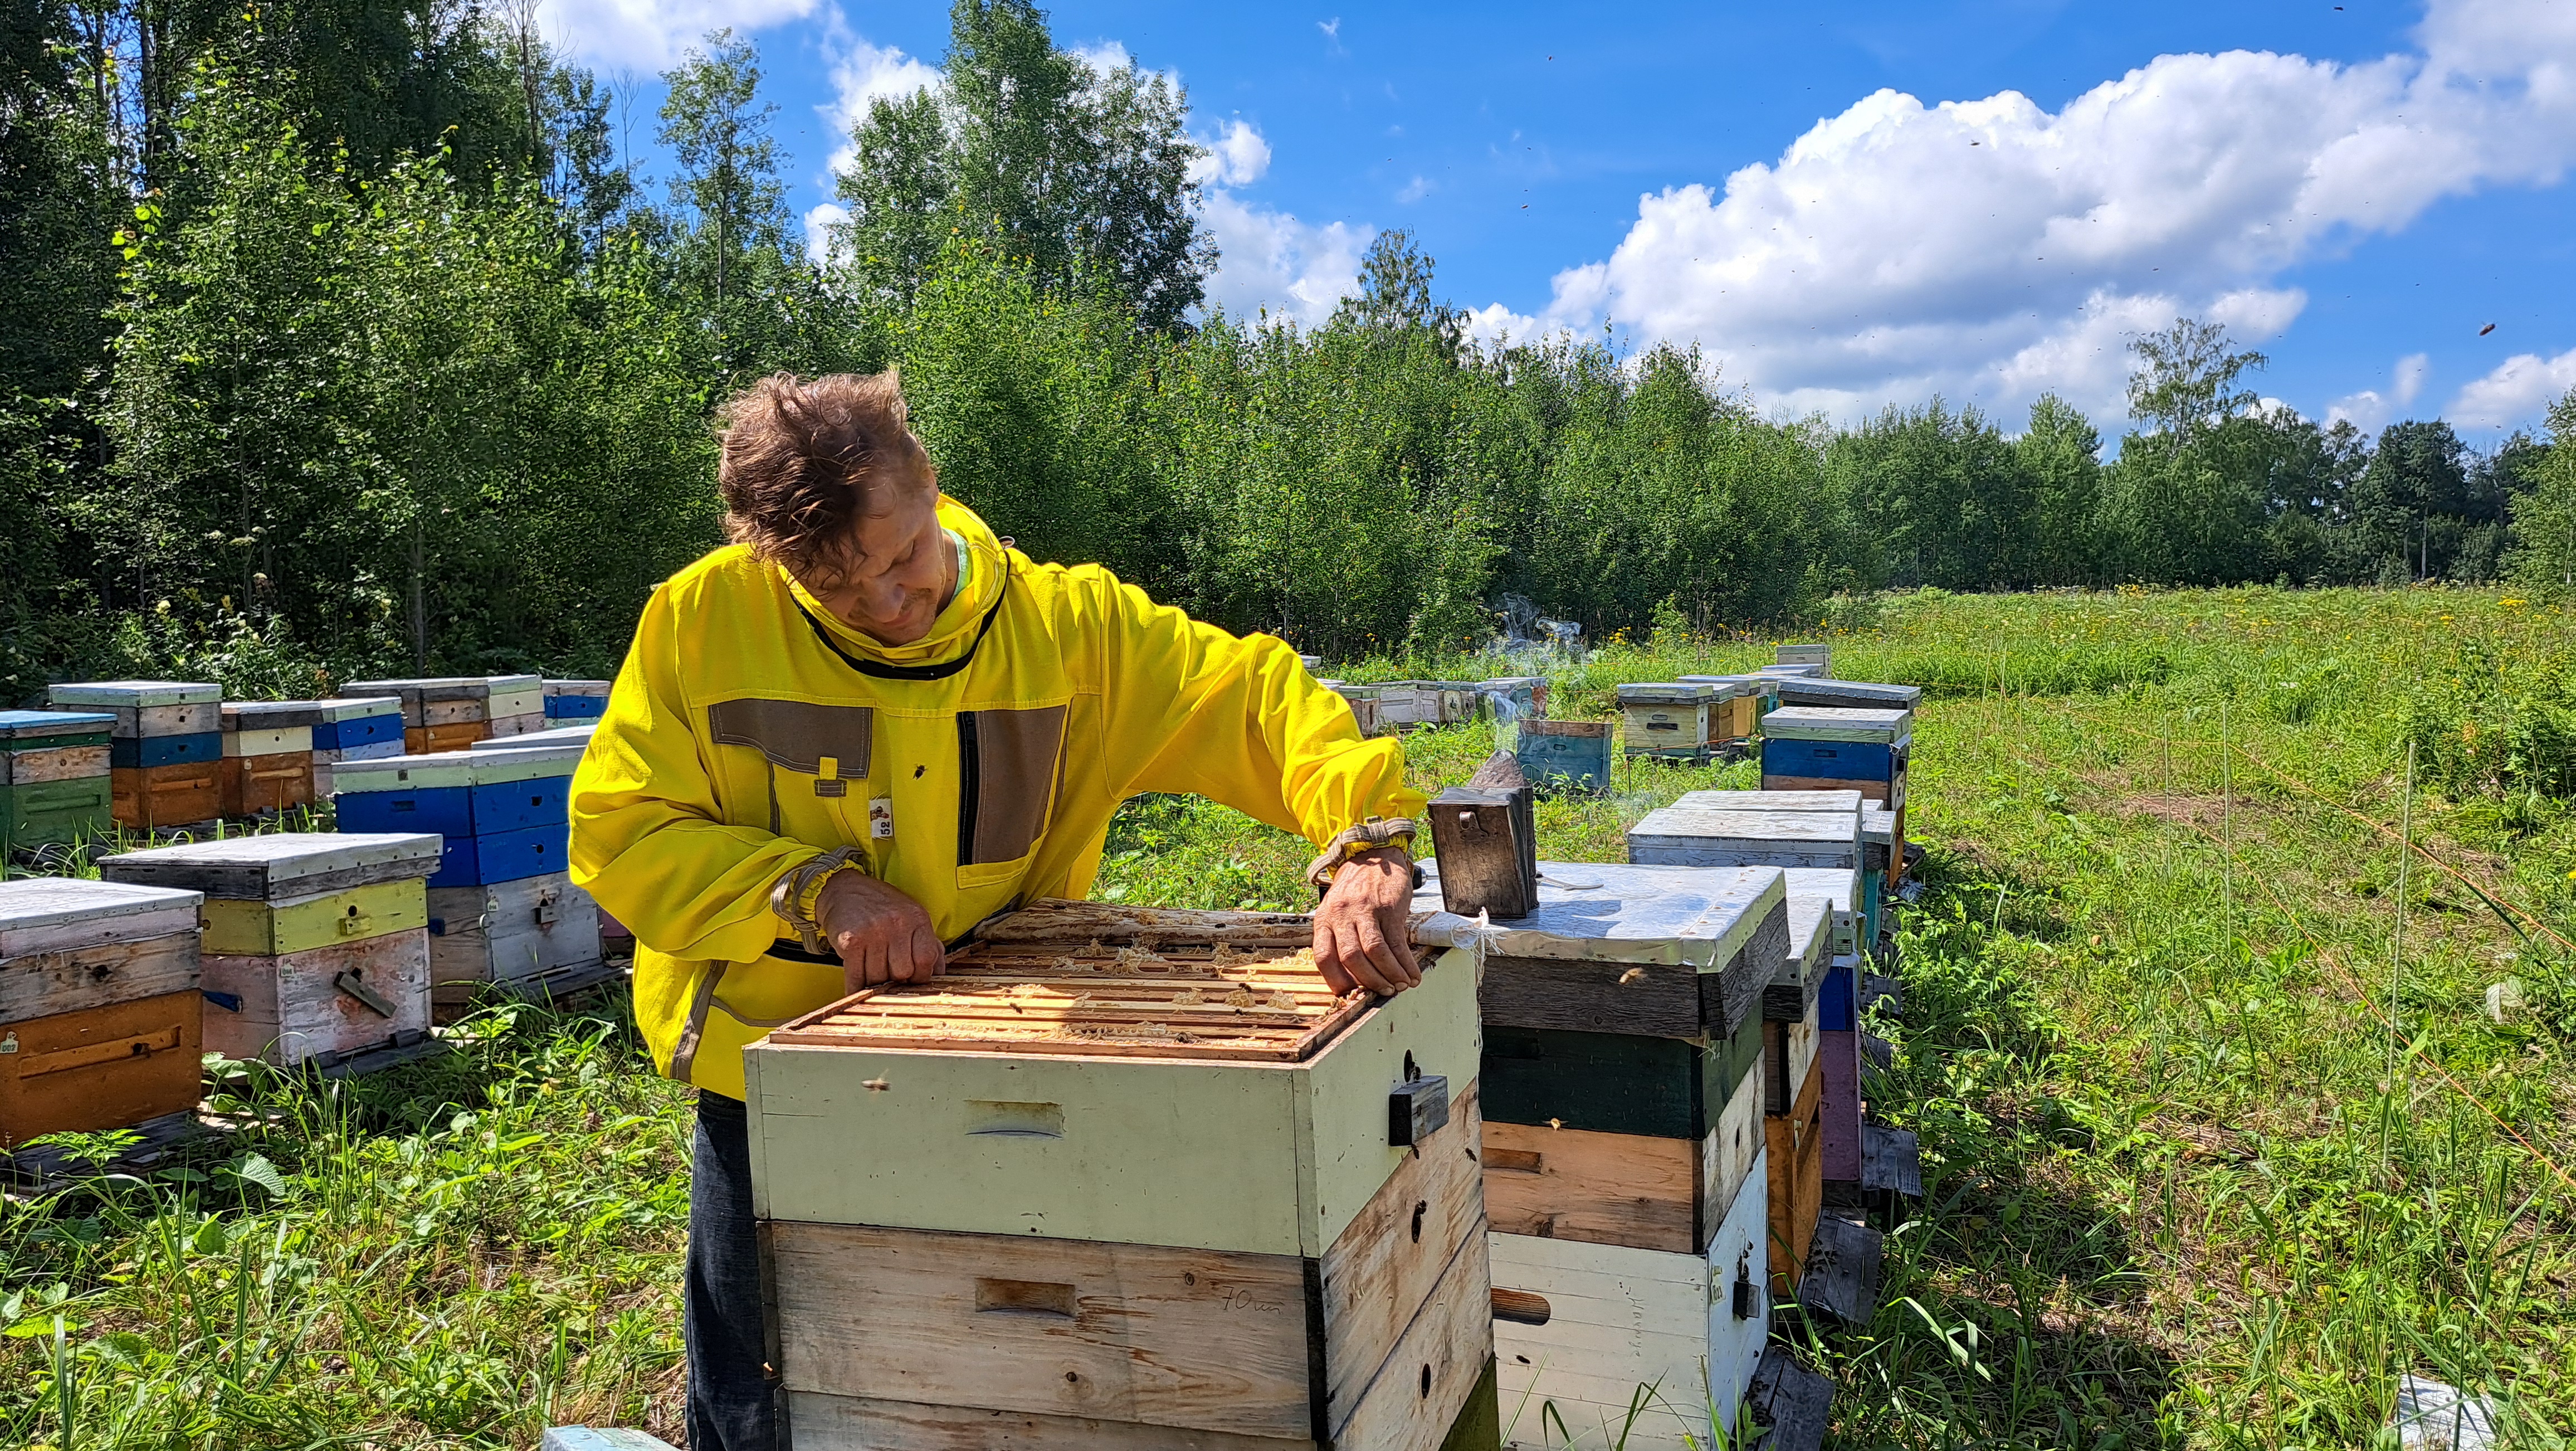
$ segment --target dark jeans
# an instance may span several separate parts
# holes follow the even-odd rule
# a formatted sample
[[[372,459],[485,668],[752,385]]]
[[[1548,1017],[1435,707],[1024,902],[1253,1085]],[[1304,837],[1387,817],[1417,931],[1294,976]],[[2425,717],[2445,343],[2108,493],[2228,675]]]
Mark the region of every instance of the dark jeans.
[[[778,1397],[765,1363],[761,1290],[750,1172],[746,1106],[740,1101],[700,1091],[698,1098],[690,1202],[684,1329],[689,1378],[687,1417],[691,1451],[774,1451],[778,1443]]]

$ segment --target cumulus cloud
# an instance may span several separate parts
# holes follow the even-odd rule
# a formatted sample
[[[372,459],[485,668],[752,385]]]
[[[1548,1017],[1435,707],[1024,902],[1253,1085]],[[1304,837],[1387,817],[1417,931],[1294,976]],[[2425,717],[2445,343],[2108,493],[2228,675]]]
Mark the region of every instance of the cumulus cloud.
[[[1203,186],[1246,186],[1258,181],[1266,173],[1272,158],[1271,148],[1255,126],[1239,118],[1233,118],[1212,137],[1196,138],[1206,153],[1191,165],[1190,178]]]
[[[2417,353],[2399,359],[2393,369],[2389,390],[2365,389],[2336,400],[2326,410],[2326,422],[2348,421],[2365,433],[2375,433],[2414,403],[2430,373],[2429,354]]]
[[[849,214],[846,208],[836,203],[825,202],[808,209],[803,217],[807,253],[815,264],[828,269],[836,266],[834,230],[848,222]]]
[[[1377,229],[1339,221],[1317,225],[1243,199],[1220,187],[1204,193],[1202,218],[1220,247],[1220,266],[1206,283],[1208,306],[1246,317],[1263,308],[1308,324],[1321,323],[1356,286],[1359,263]]]
[[[813,14],[818,0],[540,0],[539,18],[544,33],[571,54],[591,63],[665,69],[709,30],[729,26],[740,32],[753,32]]]
[[[2533,422],[2555,402],[2576,388],[2576,348],[2552,358],[2520,353],[2463,388],[2444,413],[2448,419],[2467,428],[2502,428]]]
[[[877,46],[854,32],[837,5],[826,15],[824,49],[831,63],[832,99],[816,108],[838,143],[828,159],[822,183],[829,186],[832,174],[847,170],[856,160],[853,134],[877,99],[898,100],[939,84],[940,70],[891,46]]]
[[[1732,380],[1768,399],[1845,416],[1937,391],[2006,408],[2052,388],[2099,412],[2119,413],[2127,337],[2186,313],[2227,321],[2241,341],[2259,342],[2287,328],[2306,298],[2276,281],[2292,265],[2404,227],[2440,198],[2494,186],[2555,183],[2576,153],[2576,7],[2539,0],[2435,0],[2410,52],[2352,66],[2268,53],[2165,55],[2050,112],[2016,92],[1934,105],[1885,89],[1816,124],[1773,162],[1743,167],[1717,188],[1695,183],[1643,197],[1631,231],[1607,260],[1559,273],[1545,321],[1580,326],[1608,320],[1641,341],[1699,342]]]

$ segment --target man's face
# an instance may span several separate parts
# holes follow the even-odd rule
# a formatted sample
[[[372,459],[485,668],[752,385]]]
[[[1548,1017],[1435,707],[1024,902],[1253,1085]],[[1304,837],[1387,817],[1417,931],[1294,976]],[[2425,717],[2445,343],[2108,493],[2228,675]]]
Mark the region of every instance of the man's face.
[[[818,599],[844,622],[886,645],[906,645],[922,639],[931,629],[955,587],[955,559],[936,517],[937,490],[929,484],[906,480],[880,496],[883,509],[859,521],[854,556],[843,579],[832,588],[813,590]]]

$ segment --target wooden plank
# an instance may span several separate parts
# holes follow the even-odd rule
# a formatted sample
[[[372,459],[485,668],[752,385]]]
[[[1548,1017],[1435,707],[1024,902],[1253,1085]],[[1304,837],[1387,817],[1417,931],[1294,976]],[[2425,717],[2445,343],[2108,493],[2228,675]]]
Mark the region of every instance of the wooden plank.
[[[1909,709],[1873,708],[1835,708],[1784,704],[1764,717],[1762,724],[1766,738],[1780,740],[1846,741],[1894,745],[1911,737],[1912,713]]]
[[[0,752],[0,785],[24,785],[105,777],[110,773],[110,747],[103,743]]]
[[[495,716],[490,723],[490,733],[486,740],[524,738],[547,731],[549,718],[541,711],[529,711],[503,716]]]
[[[1543,1238],[1561,1238],[1682,1253],[1699,1249],[1701,1160],[1706,1140],[1672,1139],[1500,1123],[1484,1125],[1486,1210],[1495,1232]]]
[[[561,873],[486,886],[436,889],[428,893],[433,1001],[467,1001],[481,983],[539,983],[602,960],[600,915],[594,900]]]
[[[1439,1451],[1491,1364],[1493,1343],[1488,1249],[1490,1238],[1480,1221],[1458,1245],[1435,1287],[1355,1406],[1336,1424],[1330,1444],[1337,1448],[1397,1451]]]
[[[1892,1192],[1911,1198],[1922,1197],[1920,1153],[1918,1138],[1914,1131],[1864,1124],[1862,1132],[1862,1172],[1860,1182],[1865,1189]]]
[[[424,879],[408,878],[345,890],[272,902],[209,898],[201,912],[206,952],[229,956],[282,956],[312,949],[426,928],[428,917]]]
[[[1801,678],[1782,681],[1780,699],[1787,705],[1861,709],[1902,709],[1911,711],[1919,704],[1922,692],[1919,686],[1813,678]]]
[[[195,931],[202,893],[114,882],[34,876],[0,881],[0,970],[6,970],[16,958]]]
[[[1859,1049],[1856,1032],[1827,1029],[1820,1032],[1819,1064],[1823,1079],[1821,1121],[1824,1178],[1843,1183],[1857,1183],[1861,1172],[1860,1133],[1863,1117]]]
[[[1477,1095],[1472,1082],[1453,1099],[1450,1121],[1409,1154],[1327,1249],[1320,1262],[1326,1404],[1337,1435],[1418,1314],[1433,1301],[1461,1246],[1473,1238],[1481,1252],[1485,1223]]]
[[[486,700],[477,699],[455,700],[428,700],[423,701],[422,724],[431,729],[469,724],[487,725],[491,718]]]
[[[0,1147],[53,1133],[124,1128],[195,1107],[201,1080],[200,998],[193,988],[0,1025],[0,1102]]]
[[[1199,911],[1137,907],[1112,903],[1044,899],[973,930],[977,943],[1060,943],[1093,940],[1115,945],[1131,945],[1148,938],[1155,947],[1212,946],[1221,942],[1237,946],[1272,945],[1292,947],[1312,945],[1312,917],[1301,914],[1230,911]]]
[[[441,842],[435,834],[263,833],[120,854],[99,860],[101,876],[111,881],[195,891],[212,898],[260,901],[305,897],[428,876],[439,865]]]
[[[308,753],[313,749],[312,732],[310,725],[263,725],[245,724],[237,729],[228,719],[222,732],[222,754],[227,757],[249,757]]]
[[[1480,1067],[1482,1040],[1472,954],[1453,951],[1424,958],[1421,984],[1376,1006],[1346,1029],[1295,1075],[1299,1173],[1310,1199],[1304,1208],[1300,1239],[1311,1256],[1328,1247],[1412,1152],[1389,1145],[1388,1105],[1391,1086],[1426,1074],[1445,1078],[1452,1094],[1452,1122],[1460,1118],[1455,1098],[1474,1084],[1480,1116],[1483,1100]],[[1468,1133],[1460,1142],[1472,1148],[1476,1136]]]
[[[1806,813],[1856,817],[1861,810],[1862,794],[1858,789],[1847,787],[1792,790],[1701,790],[1683,793],[1670,804],[1674,810],[1734,812],[1745,811]]]
[[[1760,1062],[1760,1020],[1752,1020],[1729,1038],[1705,1045],[1680,1040],[1634,1036],[1500,1028],[1488,1032],[1480,1077],[1487,1120],[1679,1139],[1703,1138],[1714,1126],[1735,1089]]]
[[[407,1034],[426,1034],[430,1008],[426,930],[413,930],[280,956],[208,955],[203,958],[202,986],[210,993],[227,993],[242,1002],[238,1012],[209,1003],[204,1012],[206,1048],[229,1056],[291,1066],[326,1054],[355,1055]],[[381,1014],[353,989],[359,986],[394,1012]]]
[[[1485,976],[1479,1007],[1486,1025],[1693,1039],[1703,1037],[1698,969],[1689,965],[1574,961],[1489,954],[1484,963]]]
[[[1766,1349],[1754,1377],[1749,1404],[1766,1439],[1760,1442],[1761,1451],[1820,1451],[1830,1426],[1830,1410],[1834,1387],[1832,1380],[1797,1365],[1785,1344]]]
[[[250,817],[285,811],[310,804],[314,798],[314,765],[309,751],[297,753],[239,757],[227,755],[220,764],[224,814],[229,817]]]
[[[923,1404],[962,1405],[1286,1438],[1307,1434],[1313,1425],[1304,1262],[1299,1258],[1153,1246],[776,1221],[766,1225],[778,1299],[782,1382],[788,1390],[882,1397]]]
[[[1884,1239],[1877,1230],[1831,1215],[1818,1216],[1810,1259],[1799,1289],[1799,1304],[1809,1309],[1822,1311],[1849,1324],[1867,1324],[1877,1313]]]
[[[1790,1113],[1765,1116],[1766,1154],[1769,1166],[1769,1252],[1775,1296],[1793,1297],[1803,1275],[1822,1202],[1823,1177],[1822,1146],[1818,1128],[1823,1076],[1812,1064]]]
[[[1706,810],[1666,806],[1651,812],[1627,831],[1628,853],[1632,863],[1689,866],[1736,866],[1859,867],[1860,815],[1806,811]]]
[[[1314,1451],[1312,1440],[1230,1435],[1191,1428],[1155,1426],[1095,1418],[923,1404],[791,1390],[784,1396],[796,1451]]]
[[[196,989],[199,973],[199,936],[193,929],[156,937],[92,945],[13,958],[0,965],[0,1024],[108,1006],[117,1003]]]
[[[1503,788],[1452,787],[1424,807],[1441,867],[1440,880],[1444,910],[1472,919],[1481,913],[1497,920],[1524,918],[1539,905],[1531,789],[1525,785]]]

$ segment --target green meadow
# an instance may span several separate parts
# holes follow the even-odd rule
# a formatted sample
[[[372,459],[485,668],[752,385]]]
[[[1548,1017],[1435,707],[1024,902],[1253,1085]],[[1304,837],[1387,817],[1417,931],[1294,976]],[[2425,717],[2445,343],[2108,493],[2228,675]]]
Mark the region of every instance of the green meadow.
[[[1888,595],[1840,605],[1829,628],[1839,676],[1925,685],[1907,816],[1925,890],[1896,920],[1904,1015],[1874,1020],[1895,1057],[1869,1084],[1876,1113],[1921,1135],[1925,1197],[1892,1226],[1879,1309],[1867,1326],[1799,1330],[1798,1351],[1837,1380],[1835,1447],[2394,1447],[2385,1425],[2402,1371],[2489,1393],[2507,1407],[2507,1444],[2553,1448],[2576,1431],[2576,1082],[2576,817],[2576,648],[2560,605],[2487,590]],[[0,1208],[0,1443],[75,1448],[527,1447],[548,1422],[627,1423],[678,1439],[678,1267],[685,1207],[686,1094],[651,1077],[618,1002],[572,1013],[495,1009],[472,1021],[445,1058],[327,1089],[227,1065],[214,1098],[230,1126],[175,1165]],[[1114,826],[1101,895],[1175,906],[1297,905],[1304,844],[1204,802],[1136,801]],[[1547,858],[1619,860],[1624,826],[1686,789],[1758,782],[1747,765],[1618,768],[1604,796],[1548,798],[1538,816]],[[1605,716],[1617,682],[1749,667],[1774,643],[1663,633],[1550,664],[1554,715]],[[1459,781],[1494,743],[1490,724],[1416,732],[1407,755],[1424,787]],[[1355,679],[1527,673],[1527,660],[1344,661]],[[1536,1411],[1520,1408],[1515,1438],[1540,1442]]]

